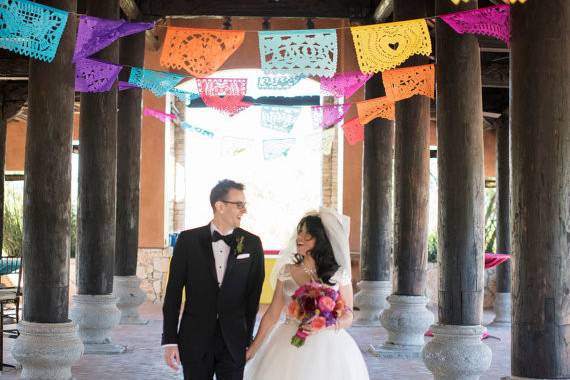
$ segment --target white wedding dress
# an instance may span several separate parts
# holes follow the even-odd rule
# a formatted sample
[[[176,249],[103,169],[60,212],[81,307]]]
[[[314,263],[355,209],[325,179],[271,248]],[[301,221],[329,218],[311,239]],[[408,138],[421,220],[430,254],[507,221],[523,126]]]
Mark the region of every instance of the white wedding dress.
[[[244,380],[251,380],[368,380],[369,376],[363,357],[356,343],[348,333],[342,329],[336,331],[332,329],[323,331],[308,337],[302,347],[296,347],[291,344],[291,339],[294,335],[298,327],[298,321],[287,319],[283,322],[279,322],[252,360],[245,367]],[[290,303],[292,295],[299,286],[291,277],[288,264],[279,271],[278,280],[283,282],[283,287],[286,306]],[[346,279],[339,279],[335,276],[331,281],[341,285],[347,284]],[[338,291],[339,285],[334,287]]]

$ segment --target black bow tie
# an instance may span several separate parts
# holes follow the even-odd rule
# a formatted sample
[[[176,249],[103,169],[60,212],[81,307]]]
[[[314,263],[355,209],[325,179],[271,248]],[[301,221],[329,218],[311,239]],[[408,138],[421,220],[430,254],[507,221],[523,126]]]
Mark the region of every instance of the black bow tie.
[[[218,240],[223,240],[227,245],[231,247],[233,245],[234,241],[234,236],[233,231],[231,234],[225,235],[221,235],[218,231],[214,231],[212,237],[212,241],[215,242],[220,241]]]

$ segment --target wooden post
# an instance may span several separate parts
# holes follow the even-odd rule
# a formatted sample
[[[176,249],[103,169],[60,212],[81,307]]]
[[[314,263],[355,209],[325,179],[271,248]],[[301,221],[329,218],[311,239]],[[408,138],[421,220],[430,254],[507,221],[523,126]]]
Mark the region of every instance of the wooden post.
[[[506,111],[502,116],[500,125],[497,129],[496,137],[497,177],[497,204],[496,202],[497,218],[496,237],[497,253],[502,254],[511,254],[510,213],[510,201],[511,197],[510,180],[510,150],[509,115]],[[497,292],[504,293],[511,293],[511,260],[505,262],[497,267]]]
[[[395,286],[394,295],[419,296],[425,294],[427,261],[428,206],[429,192],[429,155],[430,99],[424,96],[414,96],[396,103],[395,172],[394,266]],[[394,7],[395,20],[408,20],[427,17],[426,0],[394,0]],[[414,66],[428,64],[428,57],[413,57],[403,66]]]
[[[570,302],[570,265],[570,115],[567,108],[570,103],[570,45],[560,37],[570,35],[570,2],[563,0],[552,0],[547,2],[529,2],[513,6],[511,12],[512,31],[511,54],[511,116],[513,244],[514,263],[512,295],[513,302],[511,371],[513,376],[529,378],[570,378],[570,332],[569,328]]]
[[[510,213],[510,202],[511,198],[510,179],[510,150],[509,115],[508,110],[504,112],[496,130],[496,135],[497,185],[496,189],[497,193],[496,200],[497,220],[496,235],[497,253],[504,254],[511,254]],[[512,305],[511,294],[511,260],[508,260],[497,267],[496,273],[497,279],[497,290],[495,294],[494,308],[495,314],[494,324],[511,324]]]
[[[424,343],[424,333],[434,321],[434,316],[426,307],[428,299],[424,296],[426,284],[427,254],[428,203],[429,189],[429,148],[430,102],[426,96],[416,96],[396,102],[395,173],[394,262],[395,290],[388,298],[389,308],[383,311],[380,318],[382,326],[388,331],[388,338],[378,350],[380,356],[403,358],[419,357]],[[394,19],[398,21],[422,18],[427,15],[426,0],[394,0]],[[413,57],[403,66],[416,66],[428,63],[428,57]]]
[[[77,290],[79,294],[100,295],[112,293],[113,285],[116,226],[116,183],[117,137],[117,88],[115,84],[111,91],[98,93],[82,93],[80,111],[79,195],[78,222]],[[119,19],[119,0],[107,0],[87,3],[87,15],[110,19]],[[114,63],[118,63],[118,41],[96,54],[97,58]]]
[[[390,258],[392,251],[392,188],[394,136],[394,122],[378,117],[366,125],[364,131],[363,156],[363,180],[361,258],[361,279],[367,281],[389,281],[391,271]],[[376,74],[366,83],[365,94],[366,100],[384,96],[380,75]]]
[[[481,342],[480,337],[484,330],[481,325],[483,308],[484,207],[483,125],[480,53],[477,38],[470,34],[459,34],[439,18],[436,22],[437,131],[438,135],[439,216],[438,233],[439,291],[439,322],[431,327],[434,337],[423,349],[423,361],[436,380],[451,379],[476,379],[490,367],[492,354],[490,348]],[[477,0],[455,6],[450,0],[436,0],[436,15],[477,8]]]
[[[137,88],[119,92],[118,99],[119,110],[118,115],[117,145],[121,148],[117,150],[117,207],[116,211],[115,276],[132,276],[136,275],[138,243],[140,158],[141,150],[141,123],[142,90]],[[145,37],[144,32],[121,38],[120,45],[120,63],[128,66],[142,67],[144,62],[144,53]]]
[[[119,112],[118,111],[117,152],[117,191],[115,261],[114,294],[118,297],[117,306],[121,313],[120,324],[143,324],[147,322],[140,319],[138,308],[146,299],[146,293],[140,289],[141,280],[136,276],[138,250],[139,192],[141,145],[141,123],[142,89],[131,89],[120,92],[118,96]],[[144,66],[145,36],[143,32],[120,39],[120,62],[125,65],[137,67]]]
[[[360,310],[357,316],[357,324],[378,323],[381,311],[387,307],[386,299],[391,293],[391,275],[392,231],[392,189],[393,167],[394,122],[385,119],[377,118],[369,123],[364,127],[362,192],[361,262],[360,260],[361,280],[358,284],[360,290],[355,296],[355,304]],[[384,96],[380,75],[376,74],[366,83],[365,94],[366,100]]]
[[[74,304],[69,316],[79,324],[79,334],[85,345],[85,353],[121,353],[125,350],[124,346],[112,344],[110,336],[112,328],[120,322],[121,314],[117,306],[118,297],[113,293],[115,258],[116,217],[117,124],[117,84],[110,91],[98,93],[81,93],[80,122],[78,230],[77,280],[77,293],[74,297]],[[119,18],[119,0],[107,0],[87,3],[87,15],[114,20]],[[118,63],[119,46],[117,41],[96,54],[96,58],[113,63]]]
[[[76,31],[76,18],[70,13],[54,59],[51,63],[31,59],[29,64],[28,117],[26,136],[23,223],[23,253],[24,299],[23,318],[18,325],[20,334],[12,349],[12,355],[22,366],[21,377],[31,379],[49,378],[56,380],[72,379],[71,366],[82,356],[83,346],[78,336],[76,324],[68,319],[70,234],[71,216],[71,167],[74,95],[74,66],[72,62]],[[76,0],[40,0],[42,4],[72,12],[76,11]]]
[[[436,34],[437,120],[438,145],[439,201],[438,250],[440,267],[439,300],[439,323],[446,325],[480,325],[483,311],[484,205],[483,130],[480,55],[476,37],[468,34],[459,35],[439,18],[436,23]],[[473,1],[456,6],[448,0],[436,0],[436,14],[443,14],[477,7],[477,3]]]
[[[74,16],[70,15],[53,62],[49,63],[38,60],[29,60],[29,78],[28,117],[26,137],[23,223],[24,289],[24,300],[23,316],[25,321],[44,323],[68,323],[69,264],[71,207],[70,203],[71,183],[71,167],[74,91],[74,66],[72,62],[76,31],[76,22]],[[42,4],[72,11],[76,10],[76,0],[42,0]]]

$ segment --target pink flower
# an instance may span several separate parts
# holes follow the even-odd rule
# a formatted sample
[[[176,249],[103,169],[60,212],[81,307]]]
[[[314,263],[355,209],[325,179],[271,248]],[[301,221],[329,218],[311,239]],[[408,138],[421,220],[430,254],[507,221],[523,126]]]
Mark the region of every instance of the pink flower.
[[[319,330],[325,327],[326,325],[326,319],[323,317],[315,317],[311,322],[311,327],[316,330]]]
[[[328,312],[332,311],[335,307],[335,303],[333,299],[327,296],[321,296],[318,301],[318,305],[319,309],[323,312]]]
[[[305,292],[305,288],[303,287],[299,287],[301,288],[298,288],[295,292],[292,297],[295,298],[297,298],[301,296]]]

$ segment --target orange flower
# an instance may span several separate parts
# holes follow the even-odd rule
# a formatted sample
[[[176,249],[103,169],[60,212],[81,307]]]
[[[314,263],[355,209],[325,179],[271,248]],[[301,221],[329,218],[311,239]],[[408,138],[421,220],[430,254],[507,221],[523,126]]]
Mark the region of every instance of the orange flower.
[[[313,319],[311,323],[311,327],[316,330],[319,330],[325,327],[326,325],[326,319],[323,317],[317,317]]]
[[[300,308],[299,304],[295,301],[292,301],[288,306],[288,315],[294,318],[298,318],[300,312]]]

